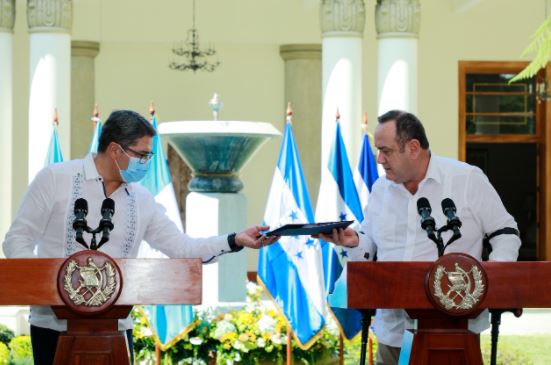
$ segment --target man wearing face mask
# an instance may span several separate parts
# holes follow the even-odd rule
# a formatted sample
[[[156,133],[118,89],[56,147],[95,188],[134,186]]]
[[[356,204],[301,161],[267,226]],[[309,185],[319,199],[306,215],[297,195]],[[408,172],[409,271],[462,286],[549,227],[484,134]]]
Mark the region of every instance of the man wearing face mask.
[[[136,258],[141,241],[145,240],[154,248],[173,258],[202,258],[205,263],[220,255],[240,250],[244,247],[256,248],[273,243],[276,239],[262,236],[260,232],[269,228],[265,226],[250,227],[243,232],[208,238],[192,238],[180,232],[148,190],[136,183],[146,175],[152,155],[152,138],[157,132],[146,119],[133,111],[122,110],[111,113],[102,129],[97,154],[90,154],[81,160],[73,160],[46,167],[37,174],[26,193],[3,243],[3,250],[7,258],[56,258],[67,257],[84,248],[75,241],[75,232],[73,228],[75,200],[83,197],[88,203],[87,221],[92,226],[101,220],[101,206],[104,199],[111,198],[115,203],[115,212],[112,218],[114,226],[108,243],[99,249],[114,258]],[[66,330],[66,322],[57,319],[49,307],[35,307],[30,308],[31,337],[35,364],[52,364],[59,332]],[[131,344],[131,318],[119,322],[119,330],[126,330]],[[91,235],[84,232],[84,240],[90,243]]]

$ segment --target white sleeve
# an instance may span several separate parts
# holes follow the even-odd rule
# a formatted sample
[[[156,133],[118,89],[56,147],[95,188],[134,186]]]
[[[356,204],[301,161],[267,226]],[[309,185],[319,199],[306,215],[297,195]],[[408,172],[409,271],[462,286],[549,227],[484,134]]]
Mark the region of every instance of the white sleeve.
[[[503,228],[510,227],[518,230],[517,224],[513,217],[508,213],[501,200],[498,194],[485,175],[479,169],[475,169],[469,178],[469,189],[467,189],[467,201],[474,214],[480,221],[483,230],[485,234],[490,234]],[[512,234],[502,234],[491,239],[492,251],[489,258],[490,261],[516,261],[521,243],[519,236]]]
[[[52,170],[48,168],[44,168],[38,173],[25,194],[19,208],[3,242],[3,249],[4,253],[7,258],[29,258],[36,257],[34,251],[35,247],[45,231],[52,211],[55,200],[55,180]]]
[[[371,221],[369,217],[373,215],[370,212],[369,204],[368,204],[364,220],[361,224],[358,232],[359,242],[358,246],[349,250],[349,256],[351,261],[366,261],[364,260],[372,261],[376,253],[376,246],[373,241],[372,236],[372,224],[369,222]]]
[[[227,239],[227,235],[217,236],[205,238],[193,238],[179,230],[176,225],[166,214],[165,208],[151,197],[148,203],[148,207],[153,210],[152,219],[148,224],[144,236],[144,240],[148,242],[150,246],[162,252],[172,258],[201,258],[205,264],[213,261],[215,257],[225,253],[231,252]]]

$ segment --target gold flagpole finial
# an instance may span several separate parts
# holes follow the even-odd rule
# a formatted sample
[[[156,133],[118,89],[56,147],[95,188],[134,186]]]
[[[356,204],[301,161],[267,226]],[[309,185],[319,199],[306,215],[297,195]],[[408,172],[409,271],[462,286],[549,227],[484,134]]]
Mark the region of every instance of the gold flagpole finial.
[[[149,113],[151,116],[152,118],[155,115],[156,111],[154,106],[154,102],[152,100],[150,103],[149,109]]]
[[[292,123],[292,117],[293,113],[291,105],[291,103],[289,100],[287,107],[286,114],[286,118],[288,122]]]
[[[362,123],[361,128],[362,126],[362,131],[367,134],[367,125],[368,123],[367,114],[368,113],[364,112],[362,118]]]
[[[58,111],[56,107],[54,110],[53,124],[55,128],[56,127],[59,125],[59,120]]]
[[[96,103],[93,110],[93,115],[91,119],[93,123],[93,128],[95,129],[99,120],[99,111],[98,104]]]

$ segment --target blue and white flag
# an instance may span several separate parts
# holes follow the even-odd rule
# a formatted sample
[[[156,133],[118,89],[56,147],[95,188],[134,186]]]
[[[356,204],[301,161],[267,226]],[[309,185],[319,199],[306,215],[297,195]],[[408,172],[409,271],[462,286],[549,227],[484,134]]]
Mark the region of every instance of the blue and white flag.
[[[171,181],[171,177],[160,136],[156,135],[153,139],[152,148],[154,155],[148,171],[146,175],[139,183],[148,189],[154,196],[156,201],[165,207],[167,216],[174,222],[181,231],[183,231],[180,215],[173,186]],[[157,306],[144,306],[145,313],[146,312],[154,334],[158,339],[162,350],[164,350],[177,341],[191,329],[190,325],[193,321],[193,310],[191,305],[159,305]],[[150,247],[146,242],[142,242],[138,254],[138,258],[166,258],[164,254]],[[152,119],[153,128],[157,129],[157,122],[155,114]]]
[[[321,252],[318,240],[313,239],[308,236],[284,236],[277,242],[259,251],[258,282],[264,286],[284,315],[298,343],[302,348],[307,349],[315,342],[325,324],[326,307],[322,273],[323,273]],[[273,178],[263,221],[273,229],[289,223],[312,223],[314,217],[307,188],[292,131],[290,118],[286,124],[279,158]]]
[[[368,135],[364,132],[357,169],[354,172],[354,181],[359,197],[361,203],[362,211],[365,211],[371,191],[373,185],[379,176],[377,164],[371,148]]]
[[[355,185],[346,150],[340,130],[340,125],[337,120],[335,137],[330,152],[327,165],[322,170],[322,177],[316,209],[316,222],[353,220],[352,228],[358,228],[363,219],[363,212]],[[361,315],[359,311],[347,308],[346,273],[346,265],[348,258],[348,249],[329,242],[322,242],[324,264],[325,286],[326,292],[329,296],[329,304],[341,331],[344,337],[351,340],[361,329]]]
[[[102,127],[102,123],[99,117],[93,117],[92,119],[95,124],[94,131],[91,143],[89,150],[90,153],[97,153],[98,150],[99,140],[101,133]]]
[[[55,123],[53,128],[53,132],[51,137],[49,146],[44,165],[45,166],[55,163],[63,162],[63,156],[61,148],[57,131],[57,123]]]

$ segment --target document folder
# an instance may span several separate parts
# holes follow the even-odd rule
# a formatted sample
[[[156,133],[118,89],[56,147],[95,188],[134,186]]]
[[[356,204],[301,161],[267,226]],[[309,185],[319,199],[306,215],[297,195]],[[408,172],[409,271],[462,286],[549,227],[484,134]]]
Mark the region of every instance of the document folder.
[[[354,221],[339,221],[337,222],[306,223],[298,224],[287,224],[278,228],[273,230],[266,233],[267,236],[287,236],[310,235],[316,235],[322,233],[331,233],[333,229],[343,229],[350,225]]]

